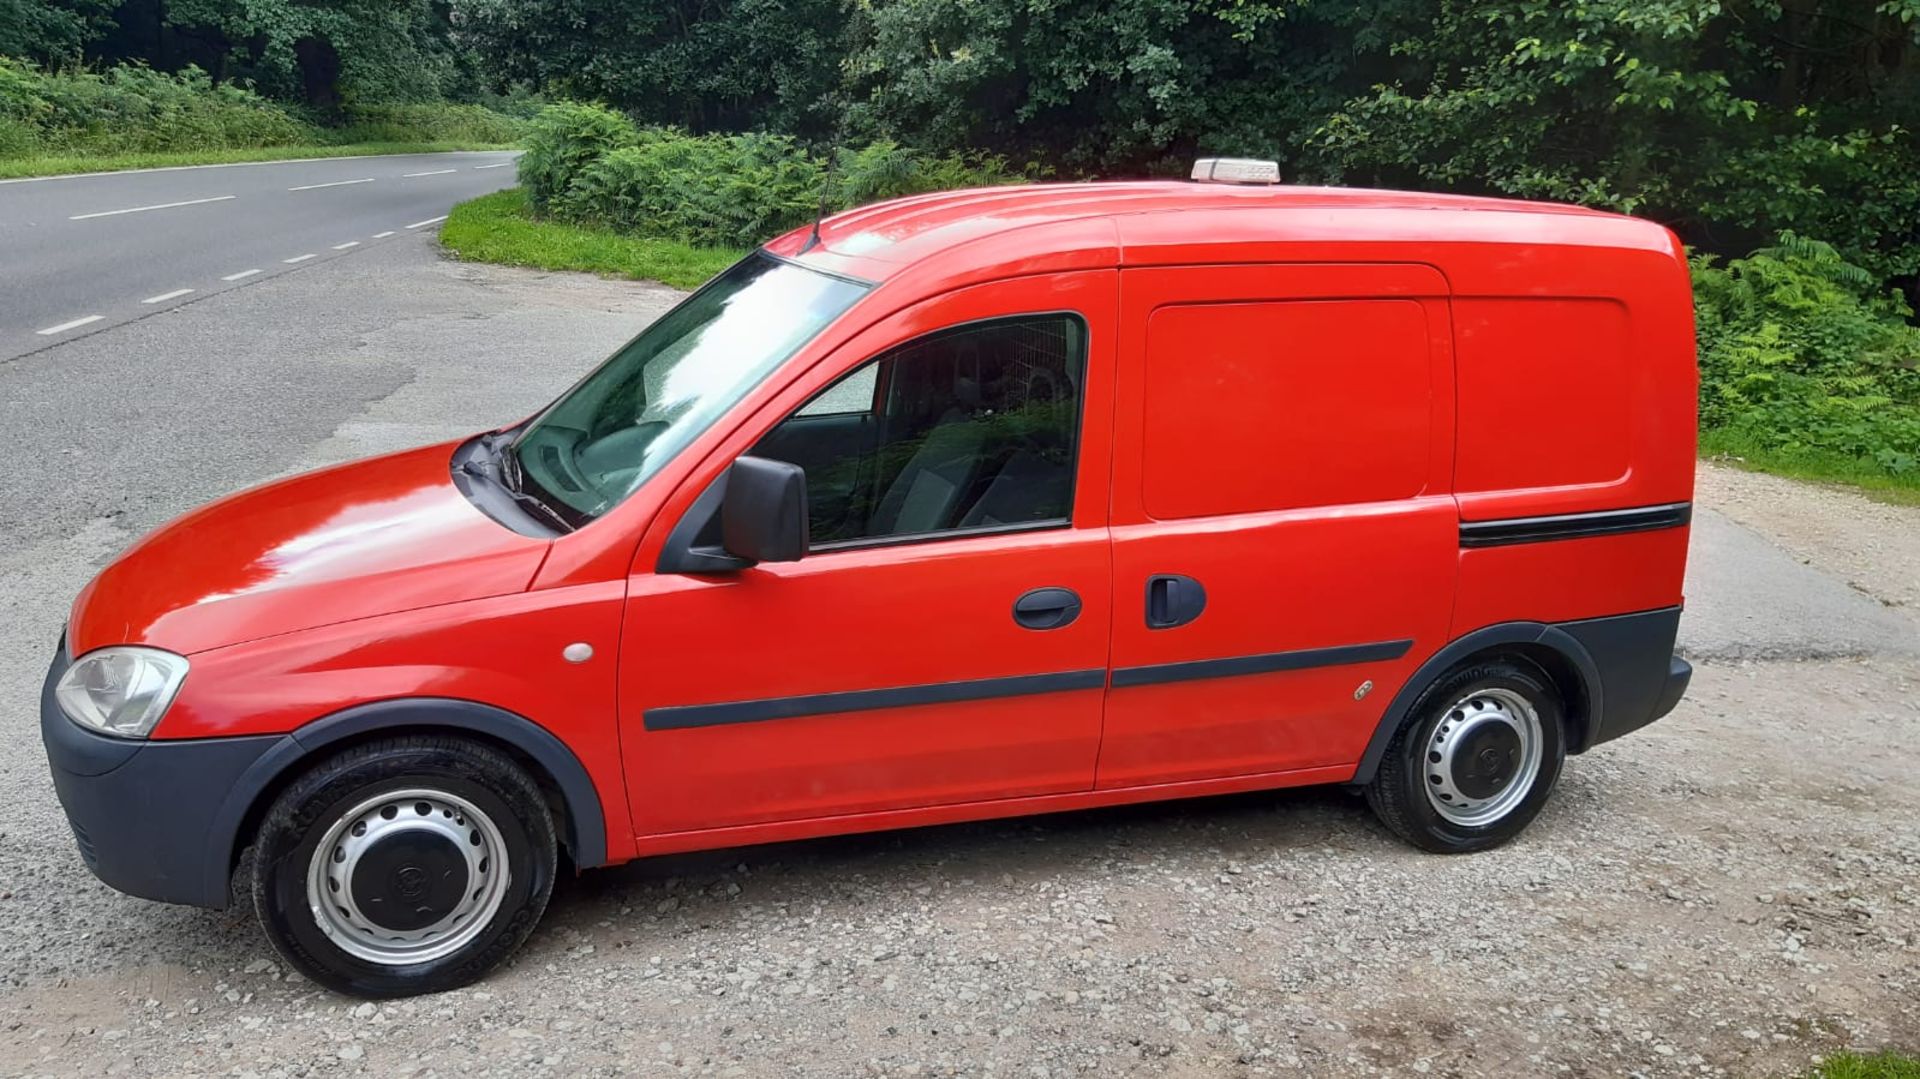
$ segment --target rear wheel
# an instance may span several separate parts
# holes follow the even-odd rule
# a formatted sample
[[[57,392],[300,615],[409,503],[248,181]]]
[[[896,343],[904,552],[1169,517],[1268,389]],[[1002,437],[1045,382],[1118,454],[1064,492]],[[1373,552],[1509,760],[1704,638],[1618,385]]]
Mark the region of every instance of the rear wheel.
[[[1529,665],[1499,659],[1448,673],[1423,693],[1389,746],[1366,793],[1370,806],[1389,828],[1423,850],[1448,853],[1486,849],[1504,843],[1525,828],[1542,808],[1561,770],[1565,755],[1564,710],[1550,682]]]
[[[413,736],[369,743],[322,762],[280,794],[262,824],[248,872],[256,914],[274,947],[303,974],[336,991],[365,996],[401,996],[454,988],[479,978],[523,942],[545,909],[558,860],[553,822],[538,787],[512,760],[485,746],[442,736]]]

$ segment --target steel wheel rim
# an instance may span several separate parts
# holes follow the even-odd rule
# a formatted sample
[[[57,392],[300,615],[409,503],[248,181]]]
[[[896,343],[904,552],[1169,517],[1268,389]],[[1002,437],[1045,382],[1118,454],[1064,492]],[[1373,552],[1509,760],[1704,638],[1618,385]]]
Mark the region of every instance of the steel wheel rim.
[[[1429,805],[1446,821],[1465,827],[1484,827],[1505,818],[1529,795],[1541,771],[1545,740],[1537,709],[1521,694],[1504,688],[1487,688],[1467,694],[1452,704],[1435,726],[1424,749],[1421,776]],[[1505,775],[1495,786],[1494,777]]]
[[[333,944],[355,958],[385,966],[400,966],[442,959],[475,940],[502,906],[511,877],[504,839],[497,825],[471,801],[445,791],[423,788],[388,791],[363,800],[335,820],[313,851],[307,875],[307,899],[315,923]],[[388,883],[369,879],[390,857],[395,843],[431,844],[444,869],[448,850],[455,851],[466,873],[457,903],[426,924],[401,928],[374,918],[360,899],[369,887]],[[397,874],[411,885],[417,866],[403,865]]]

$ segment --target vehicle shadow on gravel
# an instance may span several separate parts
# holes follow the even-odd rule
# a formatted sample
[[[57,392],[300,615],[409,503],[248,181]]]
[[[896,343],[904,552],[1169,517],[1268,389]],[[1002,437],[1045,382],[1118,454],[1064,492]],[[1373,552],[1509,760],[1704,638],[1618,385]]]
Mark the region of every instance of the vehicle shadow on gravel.
[[[981,906],[1001,906],[1036,890],[1110,896],[1155,905],[1186,882],[1212,883],[1218,875],[1266,870],[1300,881],[1305,895],[1334,867],[1362,863],[1385,869],[1405,863],[1453,861],[1413,850],[1381,827],[1358,795],[1336,786],[1317,786],[860,834],[656,857],[562,878],[543,922],[515,965],[566,965],[583,946],[631,948],[640,956],[787,941],[820,926],[888,921],[947,922],[973,919]],[[1479,876],[1519,873],[1619,812],[1601,790],[1609,780],[1571,768],[1562,775],[1559,793],[1525,835],[1505,849],[1484,854]]]
[[[824,917],[854,917],[868,901],[897,902],[902,895],[926,895],[932,886],[966,879],[995,889],[1020,888],[1049,879],[1101,881],[1122,865],[1181,863],[1181,871],[1201,871],[1203,865],[1261,860],[1319,848],[1395,850],[1400,845],[1374,821],[1361,798],[1336,787],[1310,787],[860,834],[650,858],[562,879],[555,891],[545,931],[535,936],[535,950],[599,923],[652,926],[669,934],[725,927],[743,904],[774,903],[791,910],[819,906]]]

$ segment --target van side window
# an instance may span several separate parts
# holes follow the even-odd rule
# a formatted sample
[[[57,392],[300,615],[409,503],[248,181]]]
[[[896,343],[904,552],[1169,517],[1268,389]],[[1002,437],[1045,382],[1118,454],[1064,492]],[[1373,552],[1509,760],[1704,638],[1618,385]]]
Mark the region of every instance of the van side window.
[[[1159,308],[1149,317],[1144,372],[1142,499],[1148,514],[1162,520],[1403,499],[1420,493],[1428,480],[1433,398],[1429,333],[1424,309],[1413,300],[1370,299],[1181,305]]]
[[[1050,314],[996,319],[939,331],[893,348],[842,377],[765,435],[751,453],[800,465],[806,472],[811,514],[811,544],[818,545],[1007,528],[1061,526],[1070,520],[1086,348],[1086,326],[1076,315]]]
[[[795,417],[835,415],[870,412],[874,409],[878,366],[870,363],[842,378],[827,390],[816,396],[795,413]]]

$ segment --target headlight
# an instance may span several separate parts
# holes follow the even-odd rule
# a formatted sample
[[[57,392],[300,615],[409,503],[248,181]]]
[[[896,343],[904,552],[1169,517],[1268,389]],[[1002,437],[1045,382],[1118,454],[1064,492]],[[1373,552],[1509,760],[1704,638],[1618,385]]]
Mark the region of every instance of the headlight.
[[[146,647],[124,646],[97,649],[74,662],[56,684],[55,697],[64,713],[75,723],[103,734],[126,738],[145,738],[168,709],[188,672],[188,659],[172,653]]]

